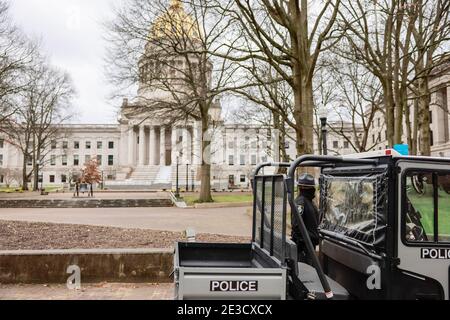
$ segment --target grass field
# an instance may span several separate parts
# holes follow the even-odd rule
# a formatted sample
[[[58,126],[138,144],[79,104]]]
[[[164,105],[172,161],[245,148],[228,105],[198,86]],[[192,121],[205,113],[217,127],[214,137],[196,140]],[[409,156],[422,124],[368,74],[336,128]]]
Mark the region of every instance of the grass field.
[[[252,202],[254,197],[250,194],[235,194],[231,193],[229,194],[213,195],[213,199],[215,203],[237,203]],[[198,199],[198,195],[189,195],[183,197],[184,201],[189,205],[191,205],[195,204]]]
[[[424,195],[410,194],[408,196],[415,209],[419,211],[422,217],[422,223],[425,229],[426,233],[430,235],[433,234],[434,224],[434,213],[433,200],[431,192]],[[439,198],[438,202],[439,206],[439,218],[438,222],[439,228],[439,234],[446,237],[450,237],[450,195],[443,191],[439,191]]]
[[[23,193],[22,189],[20,188],[8,188],[4,187],[6,188],[0,188],[0,193]],[[63,189],[62,187],[50,186],[46,187],[45,185],[44,188],[47,192],[55,192]]]

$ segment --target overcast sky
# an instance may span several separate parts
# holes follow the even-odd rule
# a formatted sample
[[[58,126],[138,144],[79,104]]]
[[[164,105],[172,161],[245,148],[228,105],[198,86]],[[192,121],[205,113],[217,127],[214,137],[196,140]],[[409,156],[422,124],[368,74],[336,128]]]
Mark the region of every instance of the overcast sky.
[[[11,5],[11,11],[14,20],[28,35],[36,37],[42,40],[45,53],[49,55],[53,64],[67,71],[71,74],[79,97],[73,103],[78,115],[76,122],[81,123],[115,123],[117,108],[121,101],[108,101],[108,95],[112,89],[108,84],[103,72],[106,42],[102,39],[104,29],[102,23],[107,19],[112,17],[112,5],[121,0],[12,0]]]

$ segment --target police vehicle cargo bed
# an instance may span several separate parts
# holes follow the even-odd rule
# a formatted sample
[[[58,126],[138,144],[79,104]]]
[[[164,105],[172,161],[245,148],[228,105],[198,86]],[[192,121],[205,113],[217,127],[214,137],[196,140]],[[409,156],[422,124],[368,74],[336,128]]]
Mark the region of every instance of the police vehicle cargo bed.
[[[250,300],[255,299],[282,300],[286,299],[286,270],[270,262],[258,248],[251,244],[217,244],[195,243],[178,243],[175,252],[175,289],[176,298],[180,300],[199,300],[229,299]]]

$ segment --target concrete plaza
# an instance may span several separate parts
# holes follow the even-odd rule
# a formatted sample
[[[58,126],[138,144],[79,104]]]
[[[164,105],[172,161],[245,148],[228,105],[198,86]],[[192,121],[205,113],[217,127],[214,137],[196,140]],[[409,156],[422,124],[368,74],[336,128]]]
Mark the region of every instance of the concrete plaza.
[[[197,233],[216,234],[220,235],[241,236],[247,237],[251,236],[252,220],[248,207],[240,208],[185,209],[175,208],[108,208],[86,209],[32,209],[16,208],[12,209],[0,208],[0,220],[17,221],[87,225],[113,227],[133,229],[143,229],[163,231],[183,232],[188,228],[193,228]]]

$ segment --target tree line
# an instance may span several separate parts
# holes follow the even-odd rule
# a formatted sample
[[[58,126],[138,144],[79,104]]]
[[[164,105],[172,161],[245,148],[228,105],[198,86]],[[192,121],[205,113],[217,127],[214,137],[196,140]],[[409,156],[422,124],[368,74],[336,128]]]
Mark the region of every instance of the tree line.
[[[116,10],[116,17],[106,24],[110,44],[107,62],[109,78],[123,90],[139,83],[138,105],[157,114],[172,115],[172,119],[194,118],[202,122],[204,135],[202,147],[204,159],[208,158],[209,143],[206,138],[211,122],[209,111],[215,100],[231,95],[239,97],[243,103],[235,109],[238,118],[255,123],[263,123],[279,130],[281,142],[289,136],[295,141],[298,155],[312,153],[314,149],[314,135],[321,136],[317,129],[317,113],[319,107],[326,108],[333,123],[330,129],[344,137],[356,151],[372,150],[380,140],[372,141],[369,136],[375,125],[375,116],[381,114],[386,130],[385,137],[390,146],[401,143],[409,143],[413,154],[430,155],[430,122],[431,94],[430,79],[434,72],[449,62],[450,2],[446,0],[329,0],[321,1],[287,0],[125,0]],[[202,186],[201,201],[210,201],[210,164],[204,160],[202,164]],[[350,130],[344,130],[342,123],[350,124]],[[281,157],[287,157],[283,146],[280,151]],[[150,96],[146,93],[156,91],[162,94]]]
[[[61,125],[72,117],[71,104],[75,91],[70,76],[65,72],[53,66],[43,52],[39,41],[30,38],[12,21],[8,1],[0,1],[0,132],[7,142],[17,148],[22,156],[22,169],[20,173],[11,169],[5,173],[6,179],[13,179],[20,183],[23,190],[28,190],[30,179],[33,190],[37,190],[39,186],[39,172],[50,160],[48,153],[52,149],[52,145],[65,135]]]

